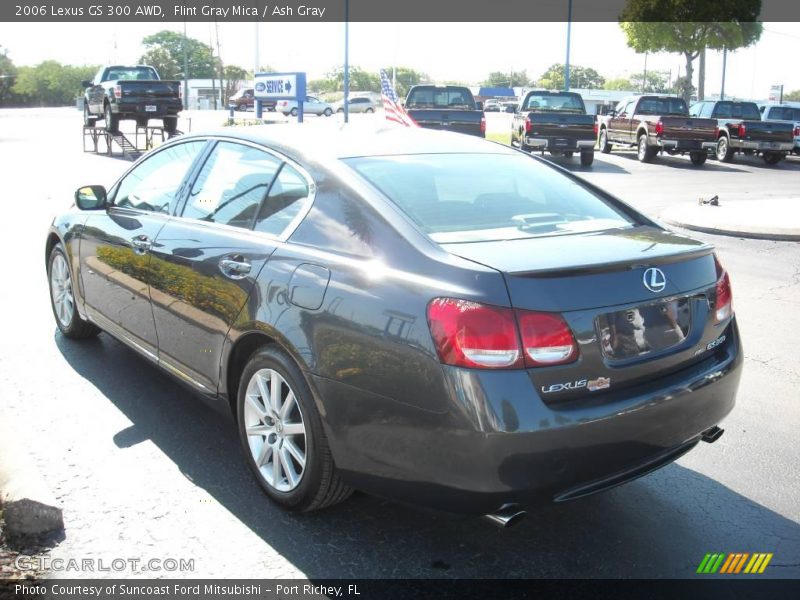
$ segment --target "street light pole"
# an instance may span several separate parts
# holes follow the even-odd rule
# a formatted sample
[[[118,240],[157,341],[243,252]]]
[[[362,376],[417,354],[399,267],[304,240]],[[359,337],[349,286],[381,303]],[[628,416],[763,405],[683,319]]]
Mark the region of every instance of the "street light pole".
[[[344,65],[344,80],[343,82],[344,92],[343,111],[345,124],[349,122],[349,110],[348,106],[349,90],[349,0],[345,0],[345,9],[344,13],[345,25],[345,42]]]
[[[723,56],[722,75],[722,79],[720,96],[720,100],[725,100],[725,88],[726,74],[727,52],[727,48],[723,46]]]
[[[565,91],[569,91],[570,87],[570,54],[571,32],[572,10],[572,0],[568,0],[568,14],[566,52],[566,58],[564,74],[565,82]]]
[[[184,109],[189,109],[189,100],[188,81],[189,77],[188,64],[188,50],[187,23],[184,19],[184,28],[183,51],[183,63],[184,85]]]

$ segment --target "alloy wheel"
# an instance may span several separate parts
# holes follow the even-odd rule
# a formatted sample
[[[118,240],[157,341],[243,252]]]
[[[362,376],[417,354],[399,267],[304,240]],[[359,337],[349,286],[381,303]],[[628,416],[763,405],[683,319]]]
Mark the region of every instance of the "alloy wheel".
[[[74,299],[71,278],[68,266],[64,257],[61,253],[56,253],[51,265],[50,276],[51,295],[56,315],[60,323],[64,328],[68,327],[73,318],[74,310]]]
[[[282,376],[274,369],[262,369],[253,374],[247,386],[244,405],[244,424],[249,448],[253,459],[260,475],[269,486],[280,492],[288,492],[294,490],[301,482],[306,466],[306,432],[303,416],[293,390]]]

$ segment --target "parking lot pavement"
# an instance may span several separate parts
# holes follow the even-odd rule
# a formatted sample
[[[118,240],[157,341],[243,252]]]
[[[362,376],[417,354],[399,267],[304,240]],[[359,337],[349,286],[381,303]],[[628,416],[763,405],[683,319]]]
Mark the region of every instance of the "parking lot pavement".
[[[691,577],[706,552],[774,552],[766,577],[800,577],[800,483],[797,477],[797,434],[800,424],[797,390],[800,385],[795,338],[800,330],[800,244],[692,234],[715,244],[731,277],[746,359],[737,407],[723,425],[727,432],[713,445],[703,444],[667,468],[595,497],[536,509],[515,529],[497,530],[484,521],[424,512],[365,495],[356,495],[346,503],[312,515],[288,515],[267,502],[244,465],[232,424],[224,411],[204,403],[106,334],[88,342],[73,342],[58,335],[48,302],[43,250],[44,236],[50,217],[70,203],[73,190],[81,184],[112,182],[130,163],[80,152],[80,117],[76,111],[0,111],[0,164],[14,166],[3,173],[7,213],[0,223],[0,243],[8,261],[0,308],[6,319],[0,341],[0,401],[3,411],[25,432],[30,451],[64,509],[65,538],[50,554],[66,558],[194,559],[194,571],[151,575],[216,577]],[[647,166],[622,153],[599,156],[592,171],[568,167],[653,215],[673,203],[696,203],[698,195],[719,193],[722,201],[765,195],[800,196],[796,164],[768,168],[747,163],[696,171],[682,165],[687,159],[669,157]],[[134,575],[131,570],[120,573],[68,572],[69,577]]]

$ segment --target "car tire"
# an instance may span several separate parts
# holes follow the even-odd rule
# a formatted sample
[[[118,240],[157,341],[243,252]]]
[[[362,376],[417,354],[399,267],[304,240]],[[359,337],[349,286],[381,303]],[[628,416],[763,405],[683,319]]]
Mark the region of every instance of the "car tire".
[[[531,147],[524,142],[524,132],[520,130],[519,145],[519,149],[524,152],[529,153],[531,152]]]
[[[296,117],[298,113],[298,109],[295,107],[291,109],[290,114],[291,116]]]
[[[699,152],[690,152],[690,159],[693,165],[698,166],[702,166],[706,161],[708,157],[708,153],[705,151],[701,151],[703,152],[697,151]]]
[[[645,134],[641,134],[638,138],[637,149],[637,157],[640,162],[647,163],[651,162],[657,153],[657,149],[649,146],[647,143],[647,137]]]
[[[67,256],[62,245],[58,243],[52,249],[48,258],[47,267],[51,305],[58,328],[65,337],[72,339],[85,339],[96,336],[100,331],[95,325],[83,319],[78,312],[75,303],[73,287],[73,280]]]
[[[769,165],[775,165],[782,161],[784,157],[781,153],[777,152],[765,152],[762,156],[765,163]]]
[[[172,134],[177,131],[177,125],[178,117],[164,117],[162,120],[164,129],[167,133]]]
[[[114,115],[112,111],[109,103],[105,103],[104,115],[106,130],[110,132],[119,132],[119,115]]]
[[[585,152],[581,152],[580,157],[580,161],[582,166],[587,167],[593,164],[594,158],[594,151],[587,151]]]
[[[331,108],[329,107],[324,110],[324,116],[329,117],[331,116],[333,112]]]
[[[613,146],[608,140],[607,128],[601,128],[599,134],[599,145],[601,153],[607,154],[611,152]]]
[[[246,112],[248,109],[248,105],[245,103],[241,103],[243,104],[239,104],[237,108],[239,112]]]
[[[729,143],[727,136],[723,135],[718,140],[716,149],[715,154],[717,159],[722,162],[731,162],[734,155],[734,151],[730,148]]]
[[[370,107],[369,107],[365,109],[365,113],[374,113],[374,109]]]
[[[88,103],[84,102],[83,112],[84,126],[93,127],[96,125],[97,118],[92,116],[91,115],[88,108]]]
[[[353,491],[341,481],[330,451],[313,395],[301,371],[289,355],[275,345],[267,345],[253,355],[242,372],[237,398],[237,422],[240,440],[248,465],[265,493],[274,501],[285,509],[302,512],[317,510],[344,501]]]

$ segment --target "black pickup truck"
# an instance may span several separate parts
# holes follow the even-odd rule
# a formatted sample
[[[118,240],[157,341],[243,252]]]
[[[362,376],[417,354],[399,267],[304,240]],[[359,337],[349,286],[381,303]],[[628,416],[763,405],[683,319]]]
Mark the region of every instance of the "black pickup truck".
[[[515,113],[512,126],[512,144],[527,152],[534,150],[548,151],[554,155],[560,154],[570,158],[575,152],[579,152],[582,166],[590,166],[594,159],[594,147],[596,139],[596,122],[594,116],[587,115],[583,101],[579,93],[535,90],[527,92]]]
[[[177,115],[182,110],[181,82],[173,80],[161,80],[155,68],[146,65],[128,66],[118,66],[101,67],[93,81],[82,81],[85,90],[84,99],[84,125],[93,126],[99,118],[104,119],[107,131],[119,131],[119,120],[132,119],[141,127],[147,126],[149,118],[162,119],[165,131],[172,133],[177,129]]]
[[[447,130],[481,137],[485,137],[485,118],[481,103],[475,101],[473,95],[467,87],[453,86],[417,85],[411,88],[405,100],[405,109],[409,116],[420,126],[425,128]]]
[[[762,121],[758,106],[752,102],[728,101],[701,101],[692,105],[690,112],[694,115],[716,119],[718,124],[717,144],[715,151],[717,159],[724,162],[731,162],[735,153],[760,154],[767,164],[774,165],[781,161],[794,148],[793,124],[776,121]]]
[[[615,144],[636,147],[638,159],[642,162],[651,162],[659,152],[666,152],[671,155],[689,153],[692,164],[700,166],[706,162],[708,150],[716,147],[716,120],[690,117],[686,103],[682,98],[674,96],[656,96],[644,95],[628,97],[619,102],[615,109],[604,115],[598,117],[599,133],[599,145],[602,153],[609,153]]]

